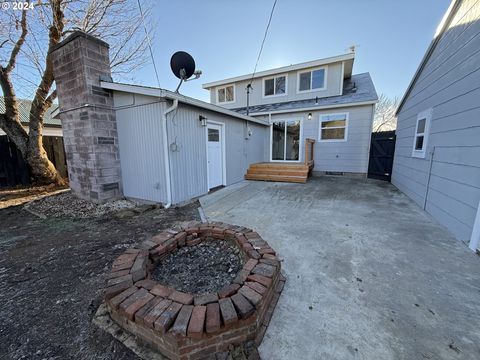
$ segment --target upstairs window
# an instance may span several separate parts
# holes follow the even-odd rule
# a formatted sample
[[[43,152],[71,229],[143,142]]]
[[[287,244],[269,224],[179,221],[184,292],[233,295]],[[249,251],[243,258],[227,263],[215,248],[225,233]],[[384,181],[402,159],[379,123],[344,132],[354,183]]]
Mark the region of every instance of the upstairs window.
[[[326,68],[321,68],[313,70],[304,72],[298,72],[298,92],[311,91],[321,90],[325,89]]]
[[[285,95],[286,93],[286,76],[280,76],[276,77],[267,79],[264,80],[264,96],[273,96],[278,95],[276,96]]]
[[[320,115],[320,128],[319,141],[344,141],[347,139],[348,125],[348,113],[343,113],[339,114]]]
[[[235,98],[235,93],[233,84],[228,86],[222,87],[221,88],[217,88],[217,103],[231,103],[235,101],[234,96]]]
[[[427,146],[428,137],[429,133],[432,110],[433,109],[429,109],[418,114],[415,129],[412,157],[425,158]]]

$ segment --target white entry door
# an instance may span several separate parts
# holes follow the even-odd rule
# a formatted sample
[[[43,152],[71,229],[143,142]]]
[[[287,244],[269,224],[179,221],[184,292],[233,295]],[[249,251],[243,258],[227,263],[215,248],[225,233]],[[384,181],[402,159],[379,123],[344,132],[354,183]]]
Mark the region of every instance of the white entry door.
[[[221,185],[223,185],[223,145],[222,127],[223,126],[209,123],[207,125],[207,151],[208,173],[208,185],[209,189],[211,189]]]

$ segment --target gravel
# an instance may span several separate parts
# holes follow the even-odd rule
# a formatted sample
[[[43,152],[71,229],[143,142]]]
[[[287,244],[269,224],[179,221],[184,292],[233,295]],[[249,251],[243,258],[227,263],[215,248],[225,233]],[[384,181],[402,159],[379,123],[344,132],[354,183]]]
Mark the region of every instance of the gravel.
[[[70,192],[66,192],[61,194],[46,197],[32,202],[28,205],[28,209],[35,213],[40,214],[46,217],[57,218],[63,217],[80,218],[87,218],[98,217],[115,213],[120,211],[131,210],[144,206],[129,200],[119,200],[113,201],[103,204],[96,204],[90,201],[81,199],[77,197]]]
[[[163,284],[184,292],[195,294],[215,293],[231,283],[243,266],[243,262],[238,247],[225,240],[208,240],[193,246],[186,246],[167,256],[152,272],[152,278],[157,281]]]
[[[63,217],[42,219],[29,213],[21,205],[0,210],[0,359],[57,360],[70,359],[93,360],[141,360],[126,347],[90,321],[104,297],[106,278],[114,260],[128,248],[136,246],[163,229],[178,229],[187,222],[200,220],[198,214],[199,202],[193,202],[181,207],[159,208],[132,214],[127,217],[109,216],[86,218]]]

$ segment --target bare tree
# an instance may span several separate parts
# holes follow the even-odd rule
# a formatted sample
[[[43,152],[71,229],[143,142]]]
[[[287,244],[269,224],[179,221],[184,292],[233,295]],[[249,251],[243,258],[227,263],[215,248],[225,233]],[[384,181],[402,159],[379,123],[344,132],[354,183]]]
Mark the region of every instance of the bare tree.
[[[381,94],[377,103],[376,108],[373,126],[373,132],[388,131],[396,129],[396,118],[395,113],[398,106],[399,102],[398,98],[388,98],[385,94]]]
[[[111,44],[110,55],[112,70],[115,74],[126,75],[144,64],[147,59],[148,37],[143,28],[142,17],[137,6],[137,0],[55,0],[43,1],[39,0],[32,9],[20,11],[1,11],[0,16],[0,85],[4,95],[5,112],[0,114],[0,127],[15,144],[28,164],[36,182],[44,184],[49,183],[63,183],[63,180],[49,160],[43,146],[42,138],[44,118],[46,112],[56,100],[51,52],[55,46],[72,31],[80,30],[98,37]],[[19,114],[19,103],[16,93],[17,89],[24,94],[31,90],[32,105],[30,111],[28,133],[21,125]],[[151,9],[145,7],[143,17],[149,18]],[[148,19],[146,23],[152,27],[152,22]]]

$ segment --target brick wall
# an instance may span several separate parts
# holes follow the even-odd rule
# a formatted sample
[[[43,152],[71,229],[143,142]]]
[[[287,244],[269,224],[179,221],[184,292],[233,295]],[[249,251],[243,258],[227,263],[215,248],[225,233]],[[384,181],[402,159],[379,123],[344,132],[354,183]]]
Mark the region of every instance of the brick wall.
[[[97,202],[102,202],[122,196],[121,173],[115,113],[113,109],[113,94],[100,88],[100,76],[110,76],[109,53],[109,47],[107,43],[81,32],[76,32],[57,45],[53,52],[54,72],[58,96],[70,185],[71,189],[77,196]]]

